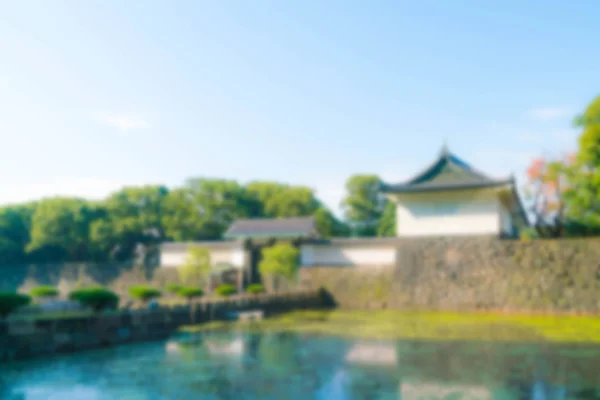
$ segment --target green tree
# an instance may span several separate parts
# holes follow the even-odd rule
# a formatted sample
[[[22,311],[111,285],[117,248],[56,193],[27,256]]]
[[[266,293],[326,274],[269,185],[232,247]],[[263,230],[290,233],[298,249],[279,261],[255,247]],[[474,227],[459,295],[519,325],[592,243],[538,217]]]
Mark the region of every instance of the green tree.
[[[203,220],[194,199],[193,193],[186,188],[179,188],[170,192],[165,201],[165,210],[162,222],[165,229],[166,236],[172,240],[177,241],[191,241],[203,238]]]
[[[341,203],[345,218],[353,228],[355,235],[362,236],[376,236],[380,219],[385,209],[386,201],[382,196],[380,192],[380,180],[378,176],[374,175],[354,175],[348,179],[345,186],[347,194]]]
[[[325,238],[336,237],[344,237],[350,235],[350,228],[343,222],[337,218],[325,207],[321,205],[314,213],[315,222],[317,227],[317,230],[321,236]]]
[[[56,287],[50,286],[37,286],[30,291],[30,296],[34,298],[41,298],[43,299],[56,297],[60,295],[60,291]]]
[[[158,298],[162,296],[162,292],[156,288],[144,285],[138,285],[130,287],[129,292],[130,296],[135,299],[140,300],[145,304],[154,299]]]
[[[312,189],[304,186],[295,186],[274,182],[252,182],[245,187],[248,193],[262,205],[262,216],[269,218],[300,217],[313,215],[322,205],[316,198]]]
[[[22,263],[26,261],[26,247],[30,239],[31,220],[35,207],[35,203],[30,203],[21,205],[8,206],[0,208],[0,260],[6,264],[11,264]]]
[[[273,218],[280,217],[279,212],[280,207],[272,203],[275,196],[287,191],[290,187],[290,185],[276,182],[260,181],[255,181],[246,185],[245,189],[249,195],[260,207],[260,216],[267,218]]]
[[[323,237],[342,236],[348,236],[350,232],[348,226],[333,215],[331,211],[316,198],[313,190],[307,187],[301,186],[293,186],[276,182],[255,181],[246,186],[246,190],[257,202],[261,204],[261,216],[268,218],[303,217],[308,216],[314,216],[319,234]]]
[[[262,249],[262,259],[259,264],[259,271],[262,276],[269,277],[272,281],[272,285],[276,289],[278,285],[273,281],[277,281],[282,277],[288,284],[293,282],[296,279],[299,266],[299,250],[294,246],[288,243],[279,243],[269,247]]]
[[[597,96],[582,114],[576,118],[575,123],[582,130],[579,140],[579,149],[575,156],[574,163],[571,173],[570,188],[565,192],[566,212],[572,224],[578,225],[581,230],[588,234],[600,234],[600,96]]]
[[[29,305],[31,301],[31,297],[27,295],[19,293],[7,292],[0,292],[0,319],[4,319],[10,314],[14,312],[19,308]]]
[[[187,286],[193,286],[201,284],[204,284],[206,288],[205,292],[210,294],[210,277],[213,269],[211,263],[210,252],[208,249],[198,246],[193,246],[188,249],[186,258],[184,264],[178,267],[178,273],[183,284]]]
[[[377,236],[382,237],[392,237],[396,236],[396,232],[397,228],[396,223],[396,210],[397,208],[395,202],[387,201],[384,211],[378,223],[377,230]]]
[[[84,288],[72,291],[69,295],[70,300],[79,302],[83,306],[91,308],[93,311],[98,312],[108,309],[112,310],[117,309],[120,299],[118,295],[111,291],[101,286],[94,286],[92,287]]]
[[[162,224],[162,219],[165,200],[169,193],[166,187],[159,185],[152,186],[127,187],[110,195],[97,210],[100,217],[93,222],[90,228],[90,240],[93,254],[103,255],[107,258],[120,261],[133,259],[136,255],[136,250],[140,248],[149,249],[161,242],[165,237],[165,230]]]
[[[186,299],[191,303],[193,299],[201,297],[204,295],[204,290],[200,288],[194,287],[182,287],[177,293],[177,295]]]
[[[317,209],[321,206],[318,200],[315,198],[313,190],[307,187],[296,186],[294,187],[290,187],[286,190],[281,192],[275,193],[274,196],[265,203],[265,211],[267,214],[274,215],[277,217],[296,217],[313,215]]]
[[[189,239],[219,239],[234,219],[261,216],[261,206],[240,184],[232,180],[201,178],[188,179],[183,189],[168,204],[180,205],[171,209],[166,214],[167,228],[170,236],[174,238],[179,237],[185,237]],[[182,215],[177,215],[182,209],[184,210]]]
[[[88,250],[88,240],[89,226],[95,216],[85,199],[57,197],[39,201],[32,216],[30,242],[26,249],[36,261],[50,262],[55,261],[86,261],[89,255]]]

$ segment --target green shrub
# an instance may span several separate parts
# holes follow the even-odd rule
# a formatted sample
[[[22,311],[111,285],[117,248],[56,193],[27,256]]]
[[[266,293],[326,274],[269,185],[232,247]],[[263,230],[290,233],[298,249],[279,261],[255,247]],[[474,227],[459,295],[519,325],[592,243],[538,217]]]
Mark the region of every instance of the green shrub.
[[[229,284],[221,284],[221,285],[217,287],[215,291],[217,295],[225,297],[227,297],[237,293],[237,290],[233,285]]]
[[[69,300],[76,301],[82,305],[90,308],[95,311],[101,311],[107,309],[116,309],[119,302],[119,296],[113,292],[103,287],[90,287],[72,291],[69,295]]]
[[[248,293],[255,294],[264,293],[265,291],[265,289],[263,285],[261,284],[251,284],[246,288],[246,292]]]
[[[176,293],[180,296],[185,298],[190,301],[195,298],[200,297],[204,295],[204,291],[200,288],[192,287],[183,287]]]
[[[3,318],[7,317],[8,315],[16,310],[21,307],[29,305],[31,301],[31,297],[27,295],[18,293],[10,292],[0,292],[0,317]]]
[[[131,297],[143,301],[144,303],[156,298],[160,297],[163,293],[161,291],[155,288],[148,286],[142,285],[138,285],[130,288],[129,292]]]
[[[39,286],[34,288],[30,291],[30,295],[33,297],[38,298],[43,298],[54,297],[59,296],[60,292],[57,288],[50,286]]]
[[[178,294],[179,291],[184,288],[181,284],[171,283],[169,284],[167,284],[166,287],[167,292],[174,294]]]

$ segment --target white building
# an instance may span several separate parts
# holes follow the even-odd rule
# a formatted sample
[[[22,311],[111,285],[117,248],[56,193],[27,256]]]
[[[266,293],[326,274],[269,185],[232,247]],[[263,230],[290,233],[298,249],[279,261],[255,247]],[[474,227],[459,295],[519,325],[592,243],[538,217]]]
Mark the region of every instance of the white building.
[[[517,237],[520,231],[528,222],[521,202],[516,190],[514,178],[494,179],[478,171],[450,152],[444,147],[435,161],[422,172],[406,182],[398,184],[382,184],[382,191],[387,198],[397,204],[397,220],[396,237],[475,235],[494,235],[508,237]]]

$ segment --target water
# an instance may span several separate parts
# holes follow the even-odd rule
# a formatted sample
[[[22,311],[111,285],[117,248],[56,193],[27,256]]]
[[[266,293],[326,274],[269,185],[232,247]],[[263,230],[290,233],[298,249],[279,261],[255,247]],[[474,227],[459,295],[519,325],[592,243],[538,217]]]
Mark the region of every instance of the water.
[[[373,400],[396,399],[600,399],[600,348],[595,346],[533,345],[463,342],[390,342],[355,340],[285,333],[253,334],[235,332],[223,333],[214,332],[195,336],[194,342],[183,345],[182,339],[112,348],[30,361],[16,362],[0,367],[0,398],[10,400],[116,399],[123,400],[204,399],[342,400],[361,399]]]

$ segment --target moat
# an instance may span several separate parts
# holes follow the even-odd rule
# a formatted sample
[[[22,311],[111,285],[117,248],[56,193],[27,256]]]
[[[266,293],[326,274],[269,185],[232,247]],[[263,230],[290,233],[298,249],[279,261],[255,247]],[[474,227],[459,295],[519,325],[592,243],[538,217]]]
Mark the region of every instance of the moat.
[[[528,342],[373,340],[293,332],[246,332],[237,330],[179,334],[169,340],[95,350],[49,358],[7,363],[0,367],[0,399],[14,400],[61,399],[83,400],[134,399],[160,400],[173,399],[324,399],[340,400],[363,399],[532,399],[600,399],[600,346],[592,344],[563,344],[543,342]]]

